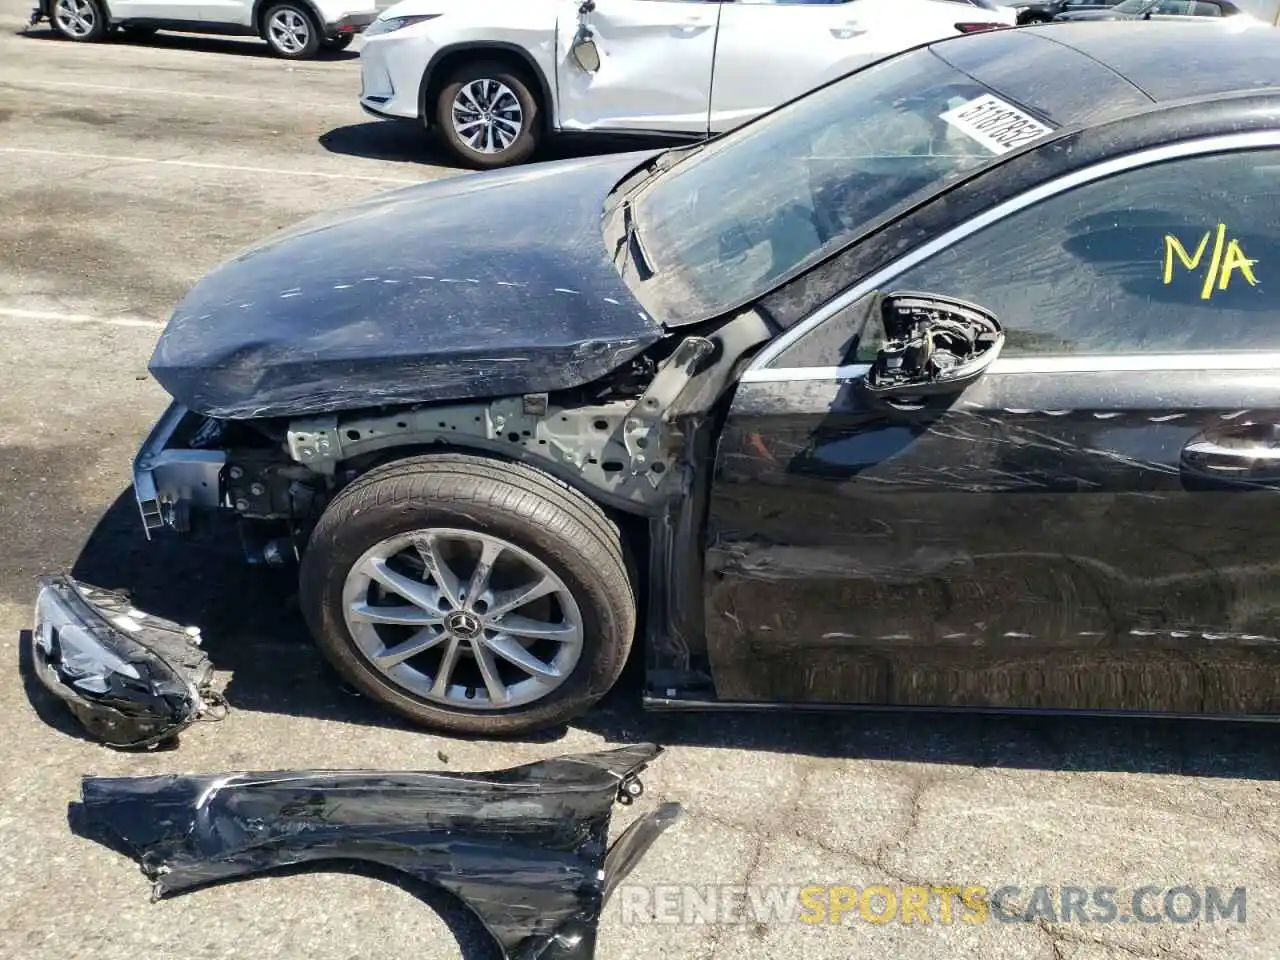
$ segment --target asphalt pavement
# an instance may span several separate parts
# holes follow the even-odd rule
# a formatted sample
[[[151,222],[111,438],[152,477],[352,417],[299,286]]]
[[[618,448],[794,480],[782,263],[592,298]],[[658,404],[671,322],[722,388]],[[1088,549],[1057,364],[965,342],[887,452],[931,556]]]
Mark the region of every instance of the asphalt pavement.
[[[633,678],[582,721],[547,735],[505,743],[456,741],[409,728],[341,688],[304,635],[288,578],[246,569],[233,557],[144,542],[128,488],[130,458],[167,399],[145,372],[151,349],[173,304],[200,276],[242,247],[318,211],[421,180],[461,175],[414,125],[373,122],[358,110],[358,49],[318,62],[283,63],[255,41],[161,35],[150,41],[81,45],[55,40],[44,27],[23,33],[28,8],[19,0],[0,0],[0,463],[0,900],[0,957],[113,960],[180,957],[451,960],[495,955],[476,921],[454,903],[359,873],[309,871],[230,884],[151,904],[147,882],[130,860],[69,830],[67,816],[81,776],[319,767],[480,770],[644,739],[667,745],[637,806],[618,812],[616,826],[664,799],[683,803],[687,815],[645,859],[603,921],[599,957],[954,958],[1045,960],[1274,957],[1280,949],[1278,740],[1275,727],[1215,723],[864,715],[643,715]],[[137,601],[200,624],[233,710],[227,720],[190,729],[176,750],[137,755],[112,752],[83,737],[58,704],[34,687],[20,650],[39,573],[63,570],[134,591]],[[1011,888],[1016,922],[940,910],[951,887]],[[1061,917],[1062,888],[1117,888],[1121,907],[1113,923]],[[1209,920],[1182,891],[1164,913],[1164,894],[1182,886],[1202,899],[1244,887],[1248,914]],[[932,891],[927,923],[885,907],[922,885]],[[844,922],[785,907],[806,886],[809,906],[843,904]],[[1123,909],[1143,886],[1154,923]],[[1055,911],[1047,915],[1033,890],[1042,885]]]

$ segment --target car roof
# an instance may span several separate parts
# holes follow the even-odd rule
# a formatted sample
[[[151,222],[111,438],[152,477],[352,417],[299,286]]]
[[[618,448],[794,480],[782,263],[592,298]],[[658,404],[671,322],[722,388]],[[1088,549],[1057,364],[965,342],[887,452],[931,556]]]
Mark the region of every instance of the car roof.
[[[1274,89],[1280,98],[1280,29],[1266,26],[1241,27],[1218,23],[1122,22],[1065,22],[994,31],[946,40],[934,45],[936,54],[982,83],[1061,124],[1092,126],[1152,108],[1155,103],[1192,99],[1206,100],[1234,93]]]

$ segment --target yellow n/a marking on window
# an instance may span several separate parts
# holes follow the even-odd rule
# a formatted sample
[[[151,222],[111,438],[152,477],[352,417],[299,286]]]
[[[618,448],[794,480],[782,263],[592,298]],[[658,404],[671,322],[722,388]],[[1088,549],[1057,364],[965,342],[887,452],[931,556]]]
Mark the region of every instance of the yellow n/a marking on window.
[[[1237,270],[1251,286],[1256,286],[1258,282],[1252,268],[1259,261],[1246,257],[1237,239],[1228,239],[1226,224],[1219,224],[1215,230],[1206,231],[1193,254],[1189,254],[1178,238],[1172,235],[1165,235],[1165,249],[1163,281],[1166,286],[1173,282],[1175,256],[1186,270],[1191,271],[1198,268],[1212,238],[1214,242],[1210,263],[1205,275],[1201,293],[1201,300],[1210,300],[1215,289],[1223,292],[1228,289],[1231,278]]]

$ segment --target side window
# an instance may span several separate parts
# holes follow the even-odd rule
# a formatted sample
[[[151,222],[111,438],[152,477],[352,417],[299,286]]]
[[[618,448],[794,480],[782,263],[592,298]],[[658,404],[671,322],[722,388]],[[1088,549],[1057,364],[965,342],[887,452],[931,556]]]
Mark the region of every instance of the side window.
[[[1154,15],[1186,15],[1190,13],[1190,4],[1189,0],[1160,0],[1152,7],[1150,12]]]
[[[1222,8],[1215,3],[1197,0],[1192,5],[1191,13],[1195,16],[1210,17],[1222,17]]]
[[[1123,172],[1058,195],[1001,220],[907,271],[890,285],[894,289],[936,293],[976,302],[997,313],[1008,334],[1003,356],[1280,349],[1280,150],[1269,149],[1181,159]]]

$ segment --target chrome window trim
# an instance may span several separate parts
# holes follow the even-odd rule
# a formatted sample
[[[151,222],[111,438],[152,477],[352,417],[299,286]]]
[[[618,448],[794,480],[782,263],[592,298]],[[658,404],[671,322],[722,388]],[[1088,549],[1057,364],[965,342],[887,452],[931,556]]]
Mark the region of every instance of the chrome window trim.
[[[999,374],[1014,374],[1142,372],[1253,371],[1280,371],[1280,352],[1222,351],[1204,351],[1172,354],[1057,355],[999,358],[992,363],[989,372]]]
[[[839,379],[862,374],[844,372],[861,368],[865,373],[865,364],[844,367],[778,368],[770,366],[782,352],[830,317],[901,274],[975,233],[1035,204],[1077,187],[1114,174],[1170,160],[1207,154],[1280,146],[1280,129],[1200,138],[1143,150],[1101,162],[1050,181],[979,214],[895,261],[832,299],[770,343],[753,361],[741,378],[741,382],[774,382],[791,380]],[[1000,372],[1007,363],[1041,358],[1001,358],[992,365],[991,372]],[[1099,361],[1106,357],[1070,358]],[[1043,360],[1064,359],[1046,354]]]
[[[995,359],[985,373],[994,375],[1097,373],[1189,372],[1206,371],[1280,372],[1280,352],[1204,352],[1169,354],[1079,355],[1062,356],[1046,355]],[[859,378],[870,370],[870,364],[862,363],[836,367],[832,366],[805,368],[772,368],[751,372],[752,376],[742,376],[742,382],[846,381]]]

